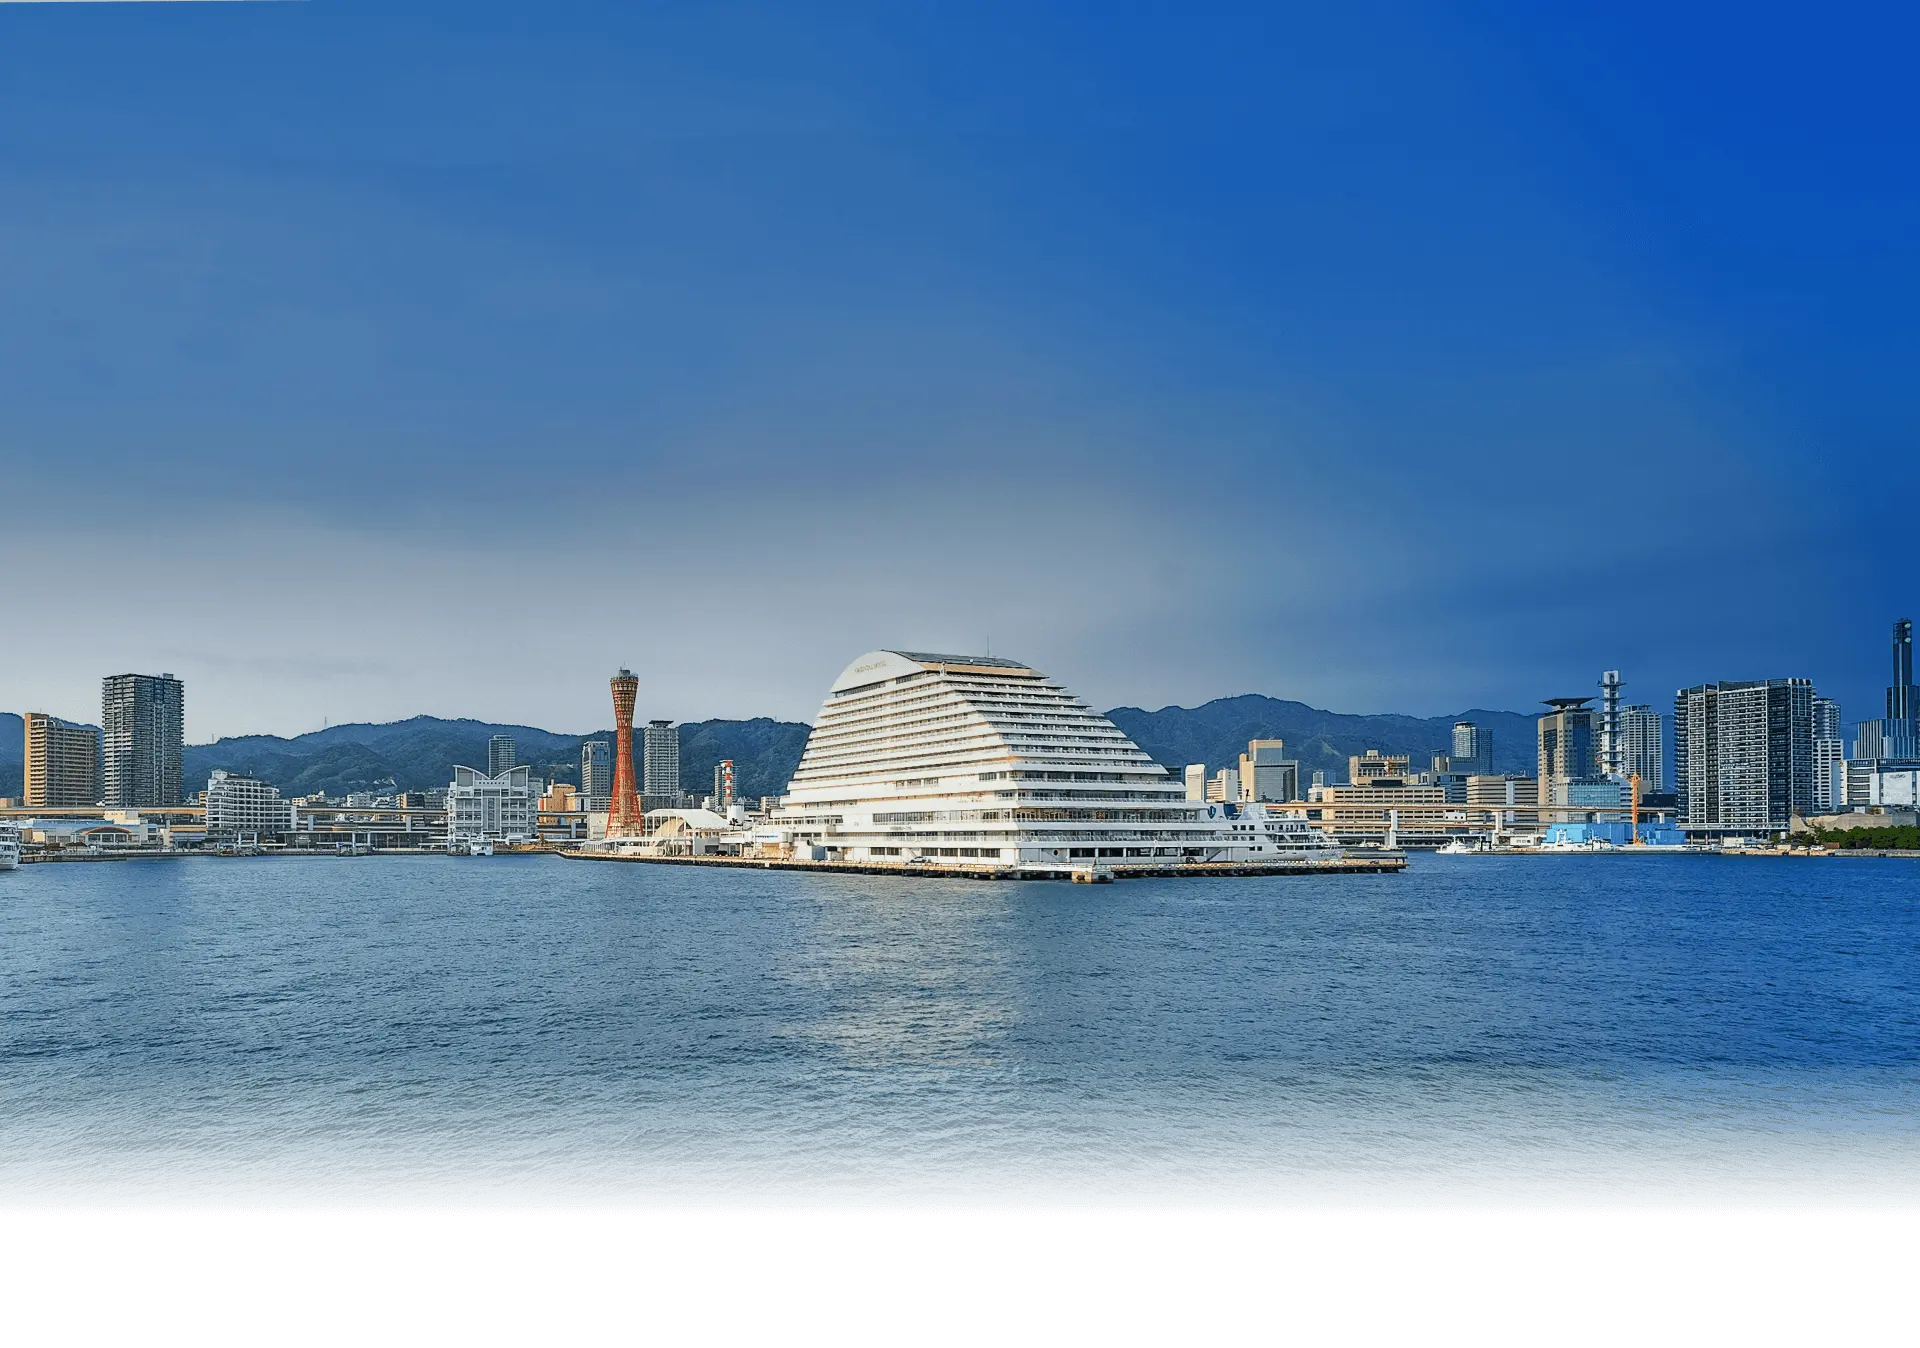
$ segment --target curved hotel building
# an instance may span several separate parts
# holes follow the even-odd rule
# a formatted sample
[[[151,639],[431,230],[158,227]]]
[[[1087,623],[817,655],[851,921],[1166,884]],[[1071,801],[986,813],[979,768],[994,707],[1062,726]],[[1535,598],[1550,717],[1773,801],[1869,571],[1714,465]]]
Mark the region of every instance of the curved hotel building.
[[[907,863],[923,858],[946,864],[1156,866],[1243,856],[1221,811],[1185,798],[1184,782],[1171,776],[1109,721],[1045,675],[1016,661],[990,657],[876,650],[853,661],[833,683],[791,782],[770,823],[795,844],[829,860]]]

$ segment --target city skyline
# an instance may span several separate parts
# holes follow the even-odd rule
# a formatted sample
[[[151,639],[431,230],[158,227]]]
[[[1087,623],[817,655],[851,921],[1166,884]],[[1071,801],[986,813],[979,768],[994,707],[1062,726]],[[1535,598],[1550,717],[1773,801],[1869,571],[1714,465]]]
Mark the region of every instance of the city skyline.
[[[1251,690],[1341,710],[1437,714],[1591,690],[1592,670],[1621,667],[1646,702],[1703,680],[1809,676],[1859,718],[1883,686],[1872,629],[1916,606],[1898,542],[1912,531],[1901,493],[1882,489],[1912,445],[1915,276],[1898,262],[1920,223],[1920,189],[1900,173],[1899,40],[1626,9],[1598,18],[1269,9],[1178,20],[1121,7],[848,16],[796,6],[678,14],[591,5],[542,17],[486,1],[389,7],[16,5],[0,10],[0,97],[9,208],[0,224],[0,470],[19,499],[11,580],[20,595],[128,595],[105,624],[90,603],[39,604],[33,658],[0,668],[0,705],[87,719],[68,694],[108,668],[173,669],[195,687],[195,739],[447,710],[503,723],[598,724],[597,671],[632,663],[654,715],[810,717],[844,650],[887,646],[1014,651],[1103,706],[1188,704]],[[498,659],[502,620],[531,643],[559,639],[584,678],[554,681],[545,661]],[[1542,536],[1540,492],[1581,500],[1578,527]],[[669,603],[620,609],[607,578],[632,574]],[[176,583],[165,601],[128,594],[153,565]],[[458,707],[442,696],[447,665],[471,672]],[[747,628],[780,660],[740,660]],[[1684,596],[1713,588],[1712,622]],[[1754,79],[1804,96],[1755,98]]]

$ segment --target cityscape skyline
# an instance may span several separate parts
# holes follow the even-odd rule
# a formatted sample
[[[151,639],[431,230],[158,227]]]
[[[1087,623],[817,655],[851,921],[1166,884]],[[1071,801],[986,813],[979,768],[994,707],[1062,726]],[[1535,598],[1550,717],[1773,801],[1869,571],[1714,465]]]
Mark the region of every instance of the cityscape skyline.
[[[864,20],[769,5],[739,17],[590,6],[544,16],[484,0],[382,16],[340,6],[5,6],[0,68],[9,208],[0,227],[0,471],[16,496],[9,581],[21,596],[118,595],[155,565],[178,581],[166,601],[38,604],[33,658],[0,669],[0,705],[91,718],[68,694],[108,668],[172,669],[193,685],[195,739],[444,709],[443,669],[468,670],[459,712],[502,723],[597,724],[597,698],[533,660],[499,660],[500,621],[557,644],[585,671],[633,663],[656,716],[809,715],[843,651],[884,645],[1020,651],[1099,705],[1188,705],[1250,689],[1344,710],[1437,714],[1589,689],[1592,668],[1626,668],[1646,701],[1704,679],[1809,676],[1858,718],[1880,692],[1877,652],[1851,636],[1914,606],[1900,541],[1913,527],[1901,494],[1883,488],[1911,447],[1914,275],[1897,262],[1920,227],[1920,188],[1897,173],[1901,44],[1752,23],[1729,62],[1723,24],[1660,12],[1491,20],[1468,13],[1238,10],[1199,24],[1145,11],[902,11]],[[1596,503],[1589,531],[1542,540],[1534,523],[1544,482]],[[637,563],[656,602],[621,619],[605,581]],[[782,659],[737,659],[746,624]],[[1753,71],[1801,98],[1747,98]],[[1713,582],[1712,622],[1677,598]]]

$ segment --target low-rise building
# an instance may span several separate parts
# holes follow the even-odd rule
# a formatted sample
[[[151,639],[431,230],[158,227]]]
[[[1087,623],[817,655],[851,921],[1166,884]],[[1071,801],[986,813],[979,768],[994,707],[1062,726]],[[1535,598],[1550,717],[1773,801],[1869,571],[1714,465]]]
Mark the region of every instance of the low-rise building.
[[[1912,808],[1920,804],[1920,759],[1850,761],[1846,765],[1846,804],[1856,808],[1896,806]]]
[[[524,843],[537,837],[538,802],[542,784],[531,775],[531,768],[519,764],[494,777],[467,766],[456,766],[446,795],[447,844],[455,848],[475,842]]]
[[[1381,779],[1404,780],[1409,774],[1411,767],[1410,755],[1384,755],[1375,749],[1368,749],[1363,755],[1349,756],[1349,784],[1355,786]]]
[[[210,775],[205,794],[206,835],[224,841],[249,835],[260,841],[282,839],[293,830],[293,807],[272,784],[247,775],[217,769]]]

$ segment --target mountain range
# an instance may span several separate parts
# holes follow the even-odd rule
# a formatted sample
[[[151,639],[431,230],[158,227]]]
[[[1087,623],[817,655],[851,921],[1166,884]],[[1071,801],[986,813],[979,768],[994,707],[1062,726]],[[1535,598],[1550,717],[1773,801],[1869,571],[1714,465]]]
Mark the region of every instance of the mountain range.
[[[241,736],[184,748],[183,777],[192,792],[218,767],[270,780],[289,796],[369,790],[424,790],[446,785],[455,763],[485,768],[492,735],[512,735],[519,759],[547,781],[579,784],[579,746],[588,739],[612,740],[612,730],[566,736],[534,727],[420,716],[394,723],[339,725],[295,737]],[[1107,715],[1144,750],[1175,773],[1189,762],[1231,767],[1250,738],[1281,738],[1301,765],[1303,783],[1314,770],[1326,770],[1328,781],[1345,780],[1347,757],[1371,748],[1410,755],[1418,769],[1434,754],[1448,752],[1454,720],[1473,720],[1491,732],[1496,772],[1532,773],[1534,766],[1534,716],[1478,709],[1455,716],[1349,715],[1318,710],[1302,703],[1251,694],[1215,700],[1197,708],[1116,708]],[[696,796],[710,790],[713,769],[723,758],[734,760],[737,790],[744,799],[780,794],[797,764],[810,728],[804,724],[758,718],[684,723],[681,728],[682,786]],[[0,712],[0,797],[20,794],[24,753],[21,717]]]

